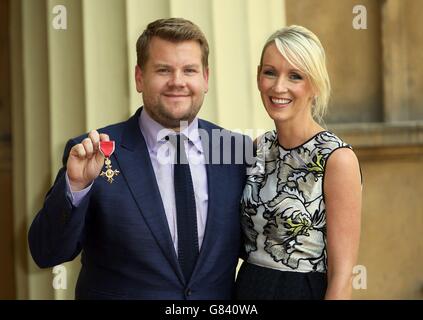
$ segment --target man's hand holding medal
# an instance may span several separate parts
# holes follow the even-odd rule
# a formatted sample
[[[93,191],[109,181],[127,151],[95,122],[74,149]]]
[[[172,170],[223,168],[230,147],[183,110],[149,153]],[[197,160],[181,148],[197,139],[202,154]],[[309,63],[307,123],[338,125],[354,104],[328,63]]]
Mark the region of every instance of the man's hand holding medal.
[[[106,178],[111,183],[114,181],[113,177],[119,174],[119,170],[113,170],[111,166],[111,162],[109,158],[114,151],[115,146],[114,141],[110,141],[108,134],[99,134],[96,130],[92,130],[89,134],[82,142],[72,147],[67,163],[67,172],[71,188],[73,192],[82,190],[88,186],[100,175]],[[104,164],[106,168],[106,171],[100,172]]]

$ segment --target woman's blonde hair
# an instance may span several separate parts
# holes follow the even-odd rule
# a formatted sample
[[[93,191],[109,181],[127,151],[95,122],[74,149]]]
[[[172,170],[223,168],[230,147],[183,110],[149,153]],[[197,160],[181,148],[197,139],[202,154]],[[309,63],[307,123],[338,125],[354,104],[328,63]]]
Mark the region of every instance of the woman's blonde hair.
[[[262,65],[264,52],[269,45],[275,43],[278,49],[285,59],[293,66],[305,74],[310,81],[312,86],[316,93],[313,103],[312,110],[313,117],[319,122],[323,123],[323,117],[326,111],[328,105],[331,89],[330,82],[326,66],[326,59],[324,49],[316,35],[306,28],[298,25],[292,25],[278,30],[271,35],[266,42],[263,48],[260,61],[260,70]]]

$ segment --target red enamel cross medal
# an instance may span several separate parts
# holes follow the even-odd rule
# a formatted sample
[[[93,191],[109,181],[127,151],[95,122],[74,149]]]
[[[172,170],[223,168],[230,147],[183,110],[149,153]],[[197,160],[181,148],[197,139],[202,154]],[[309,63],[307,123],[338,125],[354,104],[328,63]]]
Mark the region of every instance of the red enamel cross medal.
[[[99,149],[102,154],[104,155],[105,159],[105,167],[106,171],[102,171],[100,175],[101,176],[107,178],[107,180],[110,184],[114,181],[113,177],[118,175],[120,173],[118,170],[114,170],[112,169],[110,157],[113,153],[115,149],[115,141],[100,141],[99,145]]]

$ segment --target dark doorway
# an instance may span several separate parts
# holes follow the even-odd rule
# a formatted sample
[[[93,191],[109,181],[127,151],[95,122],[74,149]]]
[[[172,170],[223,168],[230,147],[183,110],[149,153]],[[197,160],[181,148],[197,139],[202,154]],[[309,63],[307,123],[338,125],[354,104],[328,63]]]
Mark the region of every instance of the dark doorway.
[[[0,0],[0,299],[16,299],[15,276],[14,268],[13,215],[12,186],[12,152],[11,125],[12,121],[11,116],[11,84],[10,63],[11,59],[10,54],[10,43],[9,39],[10,31],[9,21],[10,13],[10,0]]]

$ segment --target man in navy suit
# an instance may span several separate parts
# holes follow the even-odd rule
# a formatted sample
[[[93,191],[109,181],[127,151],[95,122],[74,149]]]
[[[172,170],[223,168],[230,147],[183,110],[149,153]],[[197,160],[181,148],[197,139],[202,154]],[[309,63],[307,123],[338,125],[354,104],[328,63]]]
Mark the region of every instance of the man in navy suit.
[[[144,105],[127,121],[109,126],[71,140],[67,143],[63,158],[63,166],[46,197],[43,207],[36,216],[29,231],[29,245],[34,260],[42,268],[50,267],[72,260],[82,252],[81,267],[76,289],[76,299],[232,299],[235,272],[241,245],[239,204],[245,181],[246,169],[245,161],[235,161],[236,141],[250,145],[250,139],[229,132],[209,122],[196,118],[208,88],[208,46],[206,38],[197,26],[183,18],[159,19],[149,24],[137,42],[137,63],[135,77],[137,91],[143,94]],[[183,150],[189,160],[188,182],[176,182],[176,168],[172,162],[162,161],[170,151],[176,152],[176,145],[168,143],[177,133],[182,140]],[[110,159],[113,168],[119,171],[111,183],[100,174],[104,165],[104,156],[99,150],[99,142],[115,140],[115,150]],[[193,211],[193,223],[189,224],[181,218],[185,211]],[[229,149],[212,138],[216,132],[222,135],[217,141],[226,141]],[[190,268],[183,263],[193,251]],[[180,200],[178,195],[184,192],[188,200]],[[190,241],[187,233],[196,235]]]

